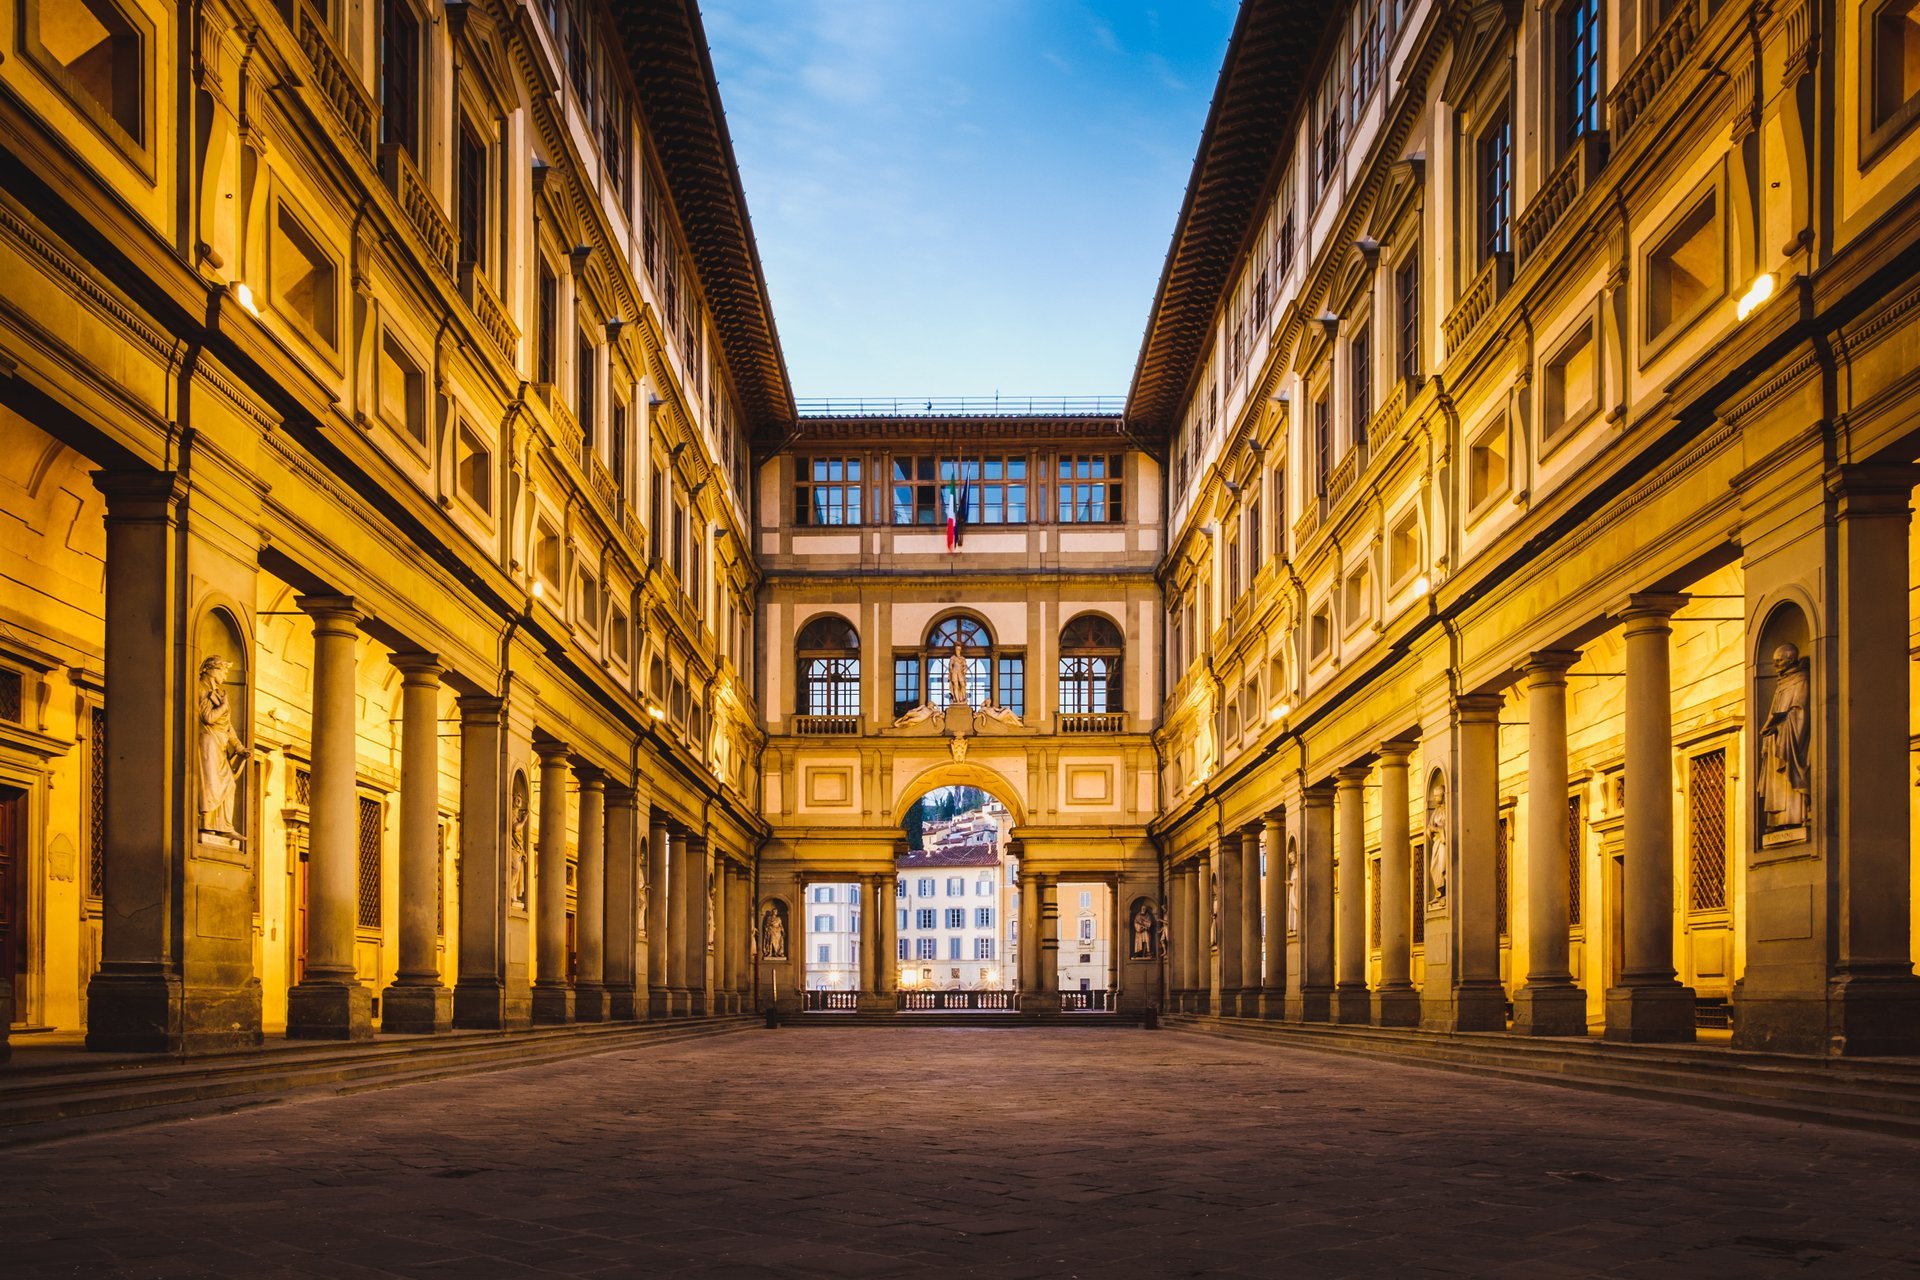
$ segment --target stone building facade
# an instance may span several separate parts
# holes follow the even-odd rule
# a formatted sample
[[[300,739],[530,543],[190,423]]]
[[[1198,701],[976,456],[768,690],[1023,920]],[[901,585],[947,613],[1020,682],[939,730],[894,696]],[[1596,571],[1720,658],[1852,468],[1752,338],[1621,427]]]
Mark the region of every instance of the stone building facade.
[[[1920,281],[1920,26],[1888,0],[1803,4],[1245,0],[1124,404],[795,404],[694,3],[478,0],[29,0],[0,31],[0,1026],[83,1031],[95,1049],[198,1051],[298,1038],[800,1007],[810,885],[861,886],[858,1007],[897,1006],[896,864],[907,808],[937,786],[979,786],[1011,815],[1022,1007],[1052,1012],[1080,885],[1098,887],[1113,1007],[1662,1042],[1729,1025],[1736,1045],[1816,1053],[1917,1052],[1912,540]]]

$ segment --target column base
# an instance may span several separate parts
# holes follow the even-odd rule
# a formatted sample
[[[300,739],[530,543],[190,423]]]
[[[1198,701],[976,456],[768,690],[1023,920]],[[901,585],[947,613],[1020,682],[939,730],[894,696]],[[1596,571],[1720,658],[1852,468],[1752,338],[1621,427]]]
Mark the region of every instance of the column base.
[[[1421,995],[1409,985],[1394,987],[1384,987],[1375,991],[1372,996],[1370,1014],[1371,1025],[1384,1028],[1413,1028],[1421,1025]]]
[[[1670,979],[1664,982],[1611,988],[1606,992],[1606,1018],[1604,1040],[1617,1043],[1689,1043],[1695,1041],[1695,996],[1691,989]]]
[[[1532,1036],[1587,1036],[1586,993],[1568,980],[1557,983],[1523,986],[1514,994],[1512,1030],[1514,1034]]]
[[[357,980],[327,982],[310,980],[295,985],[288,990],[287,1038],[350,1041],[372,1040],[374,1034],[371,1012],[372,992]]]
[[[669,1018],[672,1013],[671,993],[663,988],[649,988],[646,994],[647,1016],[651,1019]]]
[[[470,980],[460,980],[453,990],[452,1027],[460,1029],[498,1030],[507,1027],[506,1005],[504,985],[498,982],[478,982]]]
[[[436,983],[403,985],[397,982],[384,989],[381,995],[381,1032],[395,1034],[437,1034],[449,1030],[453,1024],[454,992]]]
[[[1056,992],[1030,992],[1022,991],[1017,999],[1020,1013],[1041,1015],[1059,1013],[1059,1000]]]
[[[1505,1031],[1508,1027],[1505,991],[1498,982],[1492,979],[1462,983],[1454,989],[1450,1025],[1445,1029],[1458,1032]]]
[[[1332,988],[1328,987],[1305,988],[1287,999],[1287,1020],[1295,1022],[1332,1022]]]
[[[575,991],[571,988],[560,984],[544,985],[536,984],[532,990],[532,1021],[534,1025],[566,1025],[575,1022]]]
[[[1258,1007],[1256,1016],[1264,1020],[1273,1021],[1283,1020],[1286,1015],[1286,998],[1283,992],[1262,992],[1259,997]]]
[[[644,1010],[643,1000],[632,987],[610,986],[607,990],[606,1020],[612,1022],[625,1022],[639,1020]]]
[[[181,982],[177,977],[163,973],[157,967],[126,972],[103,965],[88,984],[88,1027],[85,1046],[92,1051],[174,1053],[181,1049],[184,1037]]]
[[[1827,1051],[1839,1056],[1907,1055],[1920,1053],[1920,982],[1908,968],[1880,973],[1851,973],[1833,979],[1829,985],[1828,1023],[1829,1039]]]
[[[688,1016],[691,1010],[690,993],[685,987],[669,987],[666,993],[666,1017],[681,1017]]]
[[[688,992],[687,1015],[693,1017],[704,1017],[709,1015],[711,1008],[711,994],[703,990],[697,990]]]
[[[1367,1025],[1371,1022],[1372,1006],[1371,995],[1364,983],[1338,983],[1334,991],[1332,1002],[1332,1020],[1339,1025]]]
[[[575,1020],[584,1023],[598,1023],[607,1021],[607,991],[601,984],[576,984],[575,993]]]

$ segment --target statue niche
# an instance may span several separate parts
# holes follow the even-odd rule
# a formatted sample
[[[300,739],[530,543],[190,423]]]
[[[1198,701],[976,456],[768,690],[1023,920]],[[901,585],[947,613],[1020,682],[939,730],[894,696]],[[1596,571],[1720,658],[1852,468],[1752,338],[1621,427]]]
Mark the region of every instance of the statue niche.
[[[249,723],[243,653],[232,618],[224,610],[214,609],[204,616],[199,643],[204,656],[198,668],[199,686],[194,698],[200,839],[207,843],[237,846],[242,838],[245,814],[240,784],[250,752],[243,734]]]
[[[1757,822],[1762,848],[1804,843],[1810,832],[1812,722],[1810,714],[1810,672],[1800,644],[1807,638],[1804,617],[1796,606],[1784,605],[1772,612],[1759,637],[1755,705],[1766,707],[1756,735],[1759,756],[1756,780]]]
[[[785,903],[778,899],[768,900],[761,916],[759,932],[761,959],[768,961],[784,961],[788,959],[788,942],[787,909]]]
[[[1428,906],[1436,908],[1444,905],[1447,897],[1449,866],[1447,836],[1447,791],[1444,773],[1436,768],[1430,776],[1427,794],[1427,866]]]

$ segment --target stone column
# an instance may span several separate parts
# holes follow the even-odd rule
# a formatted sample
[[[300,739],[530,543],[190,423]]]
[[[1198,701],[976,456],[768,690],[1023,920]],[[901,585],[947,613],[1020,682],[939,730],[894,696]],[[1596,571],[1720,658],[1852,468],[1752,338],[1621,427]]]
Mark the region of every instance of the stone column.
[[[875,960],[879,989],[889,1008],[896,1008],[899,970],[897,954],[898,935],[897,902],[895,895],[896,875],[887,874],[880,877],[877,882],[875,910],[878,929],[878,952]]]
[[[1515,992],[1513,1031],[1530,1035],[1584,1035],[1586,1031],[1586,995],[1572,980],[1570,968],[1570,887],[1567,804],[1568,778],[1566,706],[1567,671],[1580,655],[1571,651],[1544,651],[1533,654],[1526,665],[1528,736],[1528,815],[1525,846],[1528,886],[1525,904],[1529,966],[1526,982]]]
[[[178,1052],[185,1037],[175,877],[188,848],[187,776],[194,766],[181,718],[187,697],[179,678],[180,609],[178,504],[185,492],[184,478],[173,472],[100,472],[93,481],[107,499],[104,610],[107,726],[101,963],[88,985],[87,1048],[106,1051]],[[5,1060],[7,1024],[22,1014],[12,1009],[10,984],[0,984],[0,1060]]]
[[[1301,968],[1297,1009],[1290,1002],[1288,1020],[1325,1022],[1332,1020],[1332,997],[1334,986],[1334,918],[1333,885],[1334,792],[1331,786],[1321,784],[1307,789],[1303,795],[1299,878],[1299,936]]]
[[[1458,949],[1451,1029],[1459,1031],[1506,1030],[1505,993],[1500,979],[1497,924],[1496,847],[1499,820],[1498,765],[1499,713],[1503,702],[1498,694],[1474,694],[1454,699],[1459,759],[1455,789],[1457,863],[1449,896]]]
[[[399,804],[399,858],[400,926],[398,968],[395,980],[383,991],[381,1028],[384,1032],[432,1034],[451,1026],[452,992],[441,983],[437,960],[438,918],[444,870],[441,864],[438,800],[440,778],[438,733],[442,667],[434,654],[406,654],[393,657],[393,664],[402,674],[401,774]]]
[[[1407,742],[1387,742],[1380,748],[1381,802],[1380,904],[1381,916],[1381,981],[1372,998],[1372,1024],[1384,1027],[1414,1027],[1420,1023],[1420,997],[1411,982],[1411,837],[1409,759],[1413,746]]]
[[[1060,943],[1059,932],[1060,915],[1058,881],[1056,876],[1049,874],[1041,877],[1042,894],[1041,911],[1041,953],[1039,959],[1039,977],[1041,992],[1048,1012],[1057,1012],[1059,1008],[1058,994],[1059,988],[1058,960]]]
[[[1218,1007],[1213,998],[1218,923],[1216,918],[1215,885],[1209,852],[1195,857],[1191,865],[1193,907],[1196,930],[1191,1006],[1194,1011],[1202,1013],[1215,1012]]]
[[[1237,1013],[1243,1017],[1258,1017],[1262,975],[1261,858],[1261,836],[1259,826],[1247,826],[1239,833],[1239,854],[1242,870],[1239,925],[1241,964],[1238,984],[1240,992]]]
[[[1276,816],[1268,816],[1263,823],[1263,841],[1267,863],[1267,875],[1264,884],[1264,929],[1265,937],[1263,979],[1260,1003],[1260,1017],[1276,1020],[1284,1016],[1287,981],[1286,879],[1284,823]]]
[[[345,597],[301,596],[297,604],[313,618],[313,709],[309,854],[307,958],[304,979],[288,991],[288,1038],[361,1040],[372,1038],[371,993],[358,979],[354,952],[357,921],[356,645],[360,615]]]
[[[1832,715],[1836,749],[1831,757],[1835,885],[1831,913],[1838,950],[1828,990],[1828,1048],[1846,1055],[1920,1053],[1920,987],[1911,965],[1911,900],[1908,561],[1914,468],[1846,467],[1828,481],[1837,499],[1836,526],[1838,617],[1831,642],[1837,709]],[[1811,759],[1813,813],[1822,811],[1821,718],[1816,716]]]
[[[630,1021],[636,1017],[636,967],[638,943],[636,864],[636,833],[646,827],[642,807],[633,789],[611,785],[607,792],[605,911],[603,928],[605,941],[604,978],[607,994],[606,1016],[608,1021]]]
[[[566,1024],[575,1020],[574,990],[569,980],[566,928],[566,842],[567,790],[572,758],[566,745],[547,741],[538,747],[540,782],[538,809],[537,864],[534,887],[535,977],[532,995],[533,1021],[537,1024]]]
[[[703,859],[705,851],[683,832],[676,832],[672,839],[668,870],[666,952],[667,1008],[673,1016],[683,1016],[690,1012],[689,971],[689,931],[696,927],[699,917],[689,908],[692,882],[691,865],[696,858]],[[796,910],[793,924],[796,936],[789,941],[790,952],[803,945],[801,912]]]
[[[1685,596],[1644,594],[1631,597],[1622,618],[1626,655],[1626,694],[1624,748],[1625,804],[1623,870],[1623,951],[1618,986],[1607,991],[1606,1039],[1627,1042],[1689,1042],[1694,1040],[1694,992],[1678,982],[1673,962],[1674,909],[1673,794],[1670,660],[1668,647],[1672,614],[1685,602]]]
[[[712,986],[710,1013],[727,1014],[733,1012],[731,992],[733,964],[731,954],[732,932],[730,928],[731,904],[731,867],[724,856],[716,851],[713,858],[710,888],[713,915]]]
[[[1241,902],[1243,895],[1242,866],[1238,839],[1231,834],[1215,840],[1209,849],[1215,880],[1213,908],[1216,913],[1216,960],[1211,975],[1211,1009],[1218,1016],[1230,1016],[1237,1011],[1241,972]]]
[[[606,855],[605,782],[597,770],[579,769],[579,798],[577,845],[577,875],[575,1015],[580,1022],[606,1021],[605,956],[605,873]]]
[[[1020,1005],[1023,1012],[1046,1012],[1040,977],[1042,958],[1041,934],[1042,894],[1040,876],[1023,868],[1020,872],[1019,919],[1019,967]]]
[[[1185,870],[1168,864],[1164,872],[1164,882],[1166,887],[1168,920],[1168,943],[1165,961],[1165,1007],[1169,1012],[1182,1009],[1188,983],[1187,958],[1189,927]]]
[[[646,864],[647,916],[647,1009],[650,1017],[663,1017],[672,1014],[671,984],[669,834],[664,816],[657,811],[651,811],[649,819]]]
[[[1370,771],[1365,767],[1349,767],[1336,774],[1335,792],[1338,851],[1337,863],[1336,983],[1333,1001],[1333,1021],[1364,1026],[1371,1018],[1371,1001],[1367,983],[1368,940],[1364,809],[1365,787]]]
[[[711,855],[707,837],[703,834],[686,839],[685,958],[685,981],[687,993],[687,1011],[690,1016],[703,1017],[711,1012],[711,986],[709,970]]]
[[[497,1029],[506,1026],[506,912],[505,781],[502,773],[504,721],[502,699],[470,696],[459,699],[461,764],[458,972],[453,1001],[453,1025],[460,1028]]]
[[[859,970],[860,994],[857,1006],[864,1012],[892,1012],[895,1003],[882,992],[883,974],[890,962],[881,954],[882,927],[879,912],[876,908],[880,900],[881,877],[867,876],[858,881],[860,892],[860,934],[861,960]],[[885,909],[891,910],[891,902],[885,904]]]

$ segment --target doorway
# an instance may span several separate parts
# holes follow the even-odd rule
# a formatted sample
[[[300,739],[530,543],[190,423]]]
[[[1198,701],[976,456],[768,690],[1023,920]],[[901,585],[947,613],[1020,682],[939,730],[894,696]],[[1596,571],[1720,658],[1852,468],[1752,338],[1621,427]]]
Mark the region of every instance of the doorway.
[[[23,845],[25,792],[12,788],[0,788],[0,978],[11,995],[12,1021],[17,1024],[26,1021],[27,1003],[28,952],[25,853]]]

